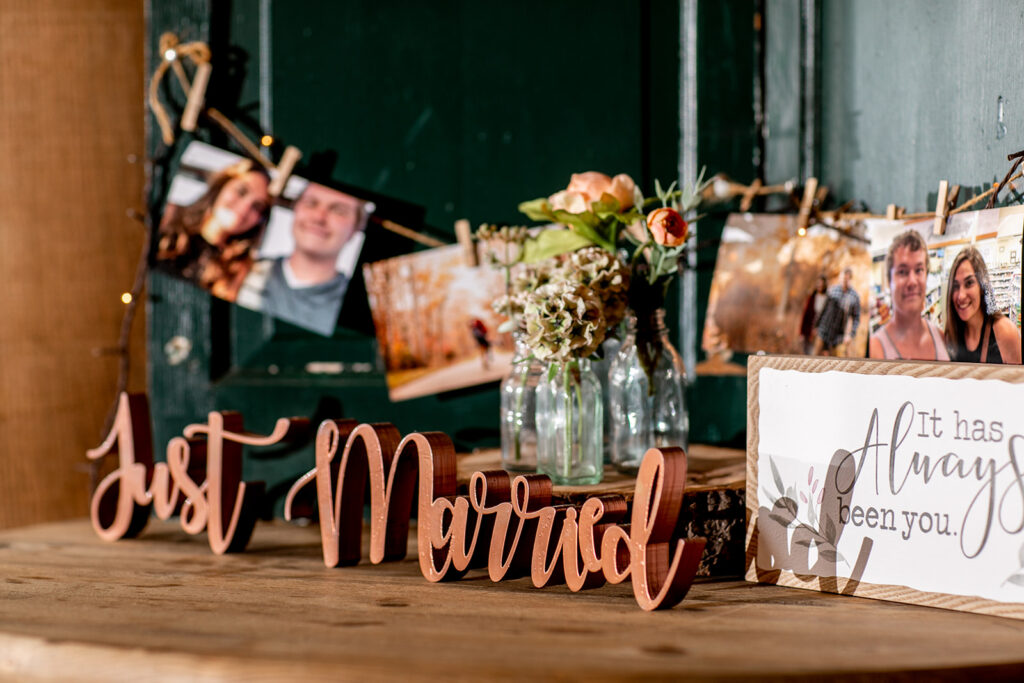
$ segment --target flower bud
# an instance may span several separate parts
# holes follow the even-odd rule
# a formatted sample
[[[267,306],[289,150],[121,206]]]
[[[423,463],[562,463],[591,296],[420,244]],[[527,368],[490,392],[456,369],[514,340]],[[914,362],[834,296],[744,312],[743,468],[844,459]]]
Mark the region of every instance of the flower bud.
[[[684,244],[688,233],[688,225],[679,212],[671,208],[659,208],[647,215],[647,225],[652,237],[657,244],[668,247],[675,247]]]

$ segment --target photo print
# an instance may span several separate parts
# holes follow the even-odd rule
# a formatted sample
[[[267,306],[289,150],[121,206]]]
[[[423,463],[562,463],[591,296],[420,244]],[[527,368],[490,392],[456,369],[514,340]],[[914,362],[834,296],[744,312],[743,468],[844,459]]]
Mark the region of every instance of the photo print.
[[[877,358],[1020,364],[1021,360],[1021,246],[1024,233],[1024,206],[958,213],[948,219],[944,235],[933,235],[933,218],[913,222],[873,220],[866,221],[871,243],[870,357]]]
[[[707,307],[702,347],[709,355],[731,352],[805,354],[862,357],[866,355],[870,264],[869,244],[858,229],[848,232],[822,225],[809,226],[804,235],[798,235],[797,215],[729,214],[723,231]]]
[[[186,279],[218,297],[329,337],[334,332],[340,309],[359,260],[368,215],[373,211],[373,204],[330,187],[292,175],[277,201],[268,194],[270,176],[260,163],[200,142],[192,142],[185,150],[170,188],[159,230],[155,257],[157,268]]]
[[[364,265],[364,277],[379,348],[384,361],[390,399],[398,401],[499,380],[510,372],[513,345],[511,334],[496,331],[505,318],[492,310],[491,303],[505,293],[503,273],[489,266],[467,266],[462,245],[450,245]]]

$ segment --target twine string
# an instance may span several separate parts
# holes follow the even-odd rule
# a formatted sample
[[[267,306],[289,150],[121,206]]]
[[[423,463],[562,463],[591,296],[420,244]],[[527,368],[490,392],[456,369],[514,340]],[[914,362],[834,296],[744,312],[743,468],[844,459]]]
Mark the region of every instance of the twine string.
[[[161,130],[161,136],[164,143],[170,146],[174,141],[174,132],[169,115],[159,97],[160,84],[169,68],[174,72],[186,94],[191,87],[182,62],[183,58],[188,58],[196,65],[209,62],[211,57],[210,49],[205,43],[197,41],[181,44],[175,34],[168,32],[162,35],[159,40],[159,48],[161,60],[150,81],[148,93],[148,102]]]

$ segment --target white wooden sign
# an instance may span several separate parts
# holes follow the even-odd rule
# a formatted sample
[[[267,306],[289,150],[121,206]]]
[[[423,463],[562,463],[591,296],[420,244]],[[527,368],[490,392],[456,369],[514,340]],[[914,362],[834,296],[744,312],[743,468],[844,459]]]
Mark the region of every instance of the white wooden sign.
[[[748,379],[747,580],[1007,616],[1024,618],[1024,370],[1019,366],[858,361],[799,357],[766,356],[750,358]]]

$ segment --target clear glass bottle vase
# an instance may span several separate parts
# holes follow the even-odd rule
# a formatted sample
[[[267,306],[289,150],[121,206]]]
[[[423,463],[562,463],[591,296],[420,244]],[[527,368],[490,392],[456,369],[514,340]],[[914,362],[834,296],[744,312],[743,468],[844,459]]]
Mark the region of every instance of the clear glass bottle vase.
[[[688,448],[689,419],[685,401],[685,372],[680,356],[670,340],[664,319],[665,313],[662,308],[639,318],[632,310],[627,318],[626,336],[609,369],[609,415],[612,464],[621,471],[635,474],[646,451],[652,447],[676,446]]]
[[[537,464],[536,391],[545,371],[545,365],[532,357],[520,333],[513,333],[515,348],[510,374],[502,381],[500,389],[501,439],[502,465],[504,470],[522,472],[536,470]]]
[[[603,473],[603,401],[600,383],[593,371],[589,360],[584,359],[550,365],[537,391],[537,457],[538,471],[549,476],[557,485],[588,485],[600,483]]]

